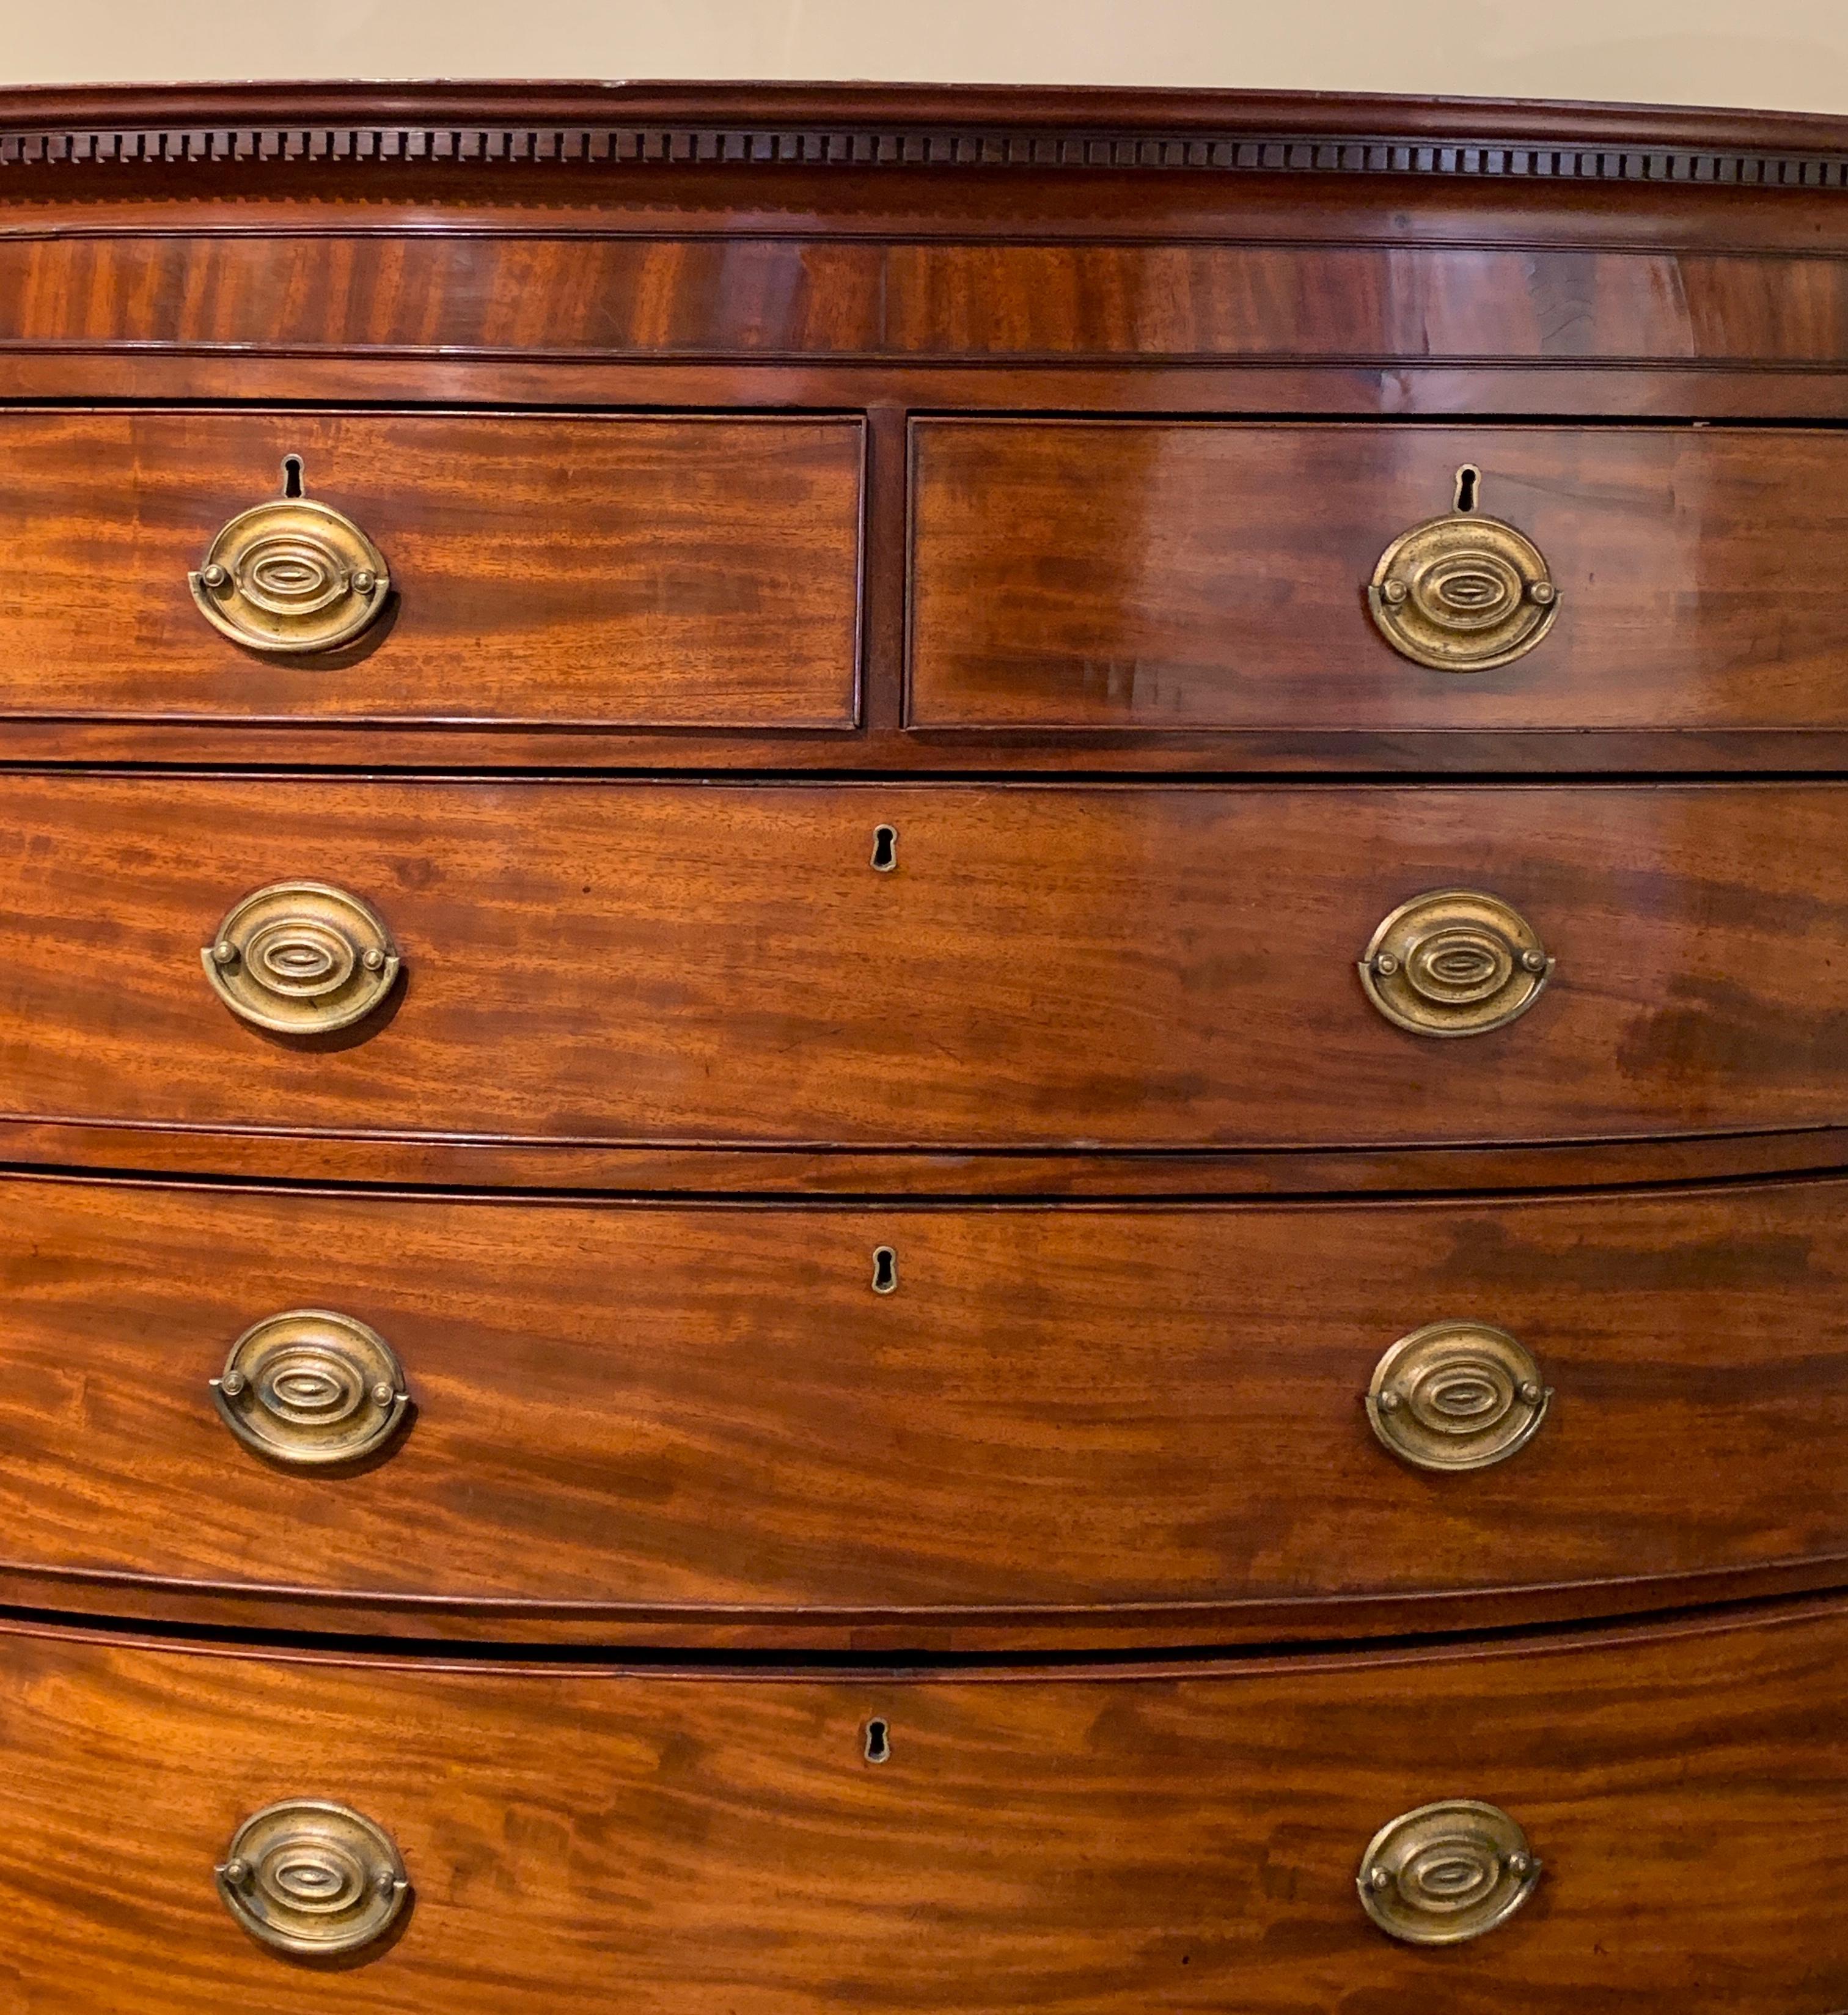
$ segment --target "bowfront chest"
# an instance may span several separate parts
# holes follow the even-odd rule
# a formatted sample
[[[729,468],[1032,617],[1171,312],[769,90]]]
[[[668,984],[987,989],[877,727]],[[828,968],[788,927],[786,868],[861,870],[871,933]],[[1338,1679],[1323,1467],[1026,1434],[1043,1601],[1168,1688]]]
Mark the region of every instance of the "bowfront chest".
[[[565,1996],[586,2015],[1845,2015],[1848,1506],[1848,120],[1462,102],[874,88],[562,86],[14,92],[0,108],[0,1996],[10,2015],[493,2015]]]

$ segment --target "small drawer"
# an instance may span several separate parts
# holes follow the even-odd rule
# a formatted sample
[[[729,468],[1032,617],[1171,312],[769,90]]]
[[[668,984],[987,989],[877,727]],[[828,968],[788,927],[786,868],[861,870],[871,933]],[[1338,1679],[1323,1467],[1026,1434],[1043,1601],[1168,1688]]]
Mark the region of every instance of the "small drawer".
[[[89,1604],[238,1599],[249,1623],[270,1600],[396,1611],[397,1629],[597,1632],[678,1627],[845,1643],[856,1626],[1068,1646],[1101,1627],[1311,1636],[1583,1613],[1737,1592],[1753,1573],[1820,1580],[1848,1551],[1848,1352],[1835,1316],[1848,1291],[1848,1183],[1789,1183],[1689,1193],[1427,1204],[1057,1208],[649,1207],[14,1180],[0,1183],[0,1518],[12,1571]]]
[[[1832,784],[1297,788],[712,785],[118,776],[16,774],[0,840],[0,1116],[615,1144],[1252,1149],[1647,1138],[1828,1126],[1848,1118],[1848,787]]]
[[[1848,437],[1820,429],[940,420],[913,426],[910,720],[917,728],[1261,731],[1338,736],[1421,730],[1839,731],[1846,725],[1848,525],[1835,505],[1848,480]]]
[[[0,612],[0,717],[127,721],[845,729],[855,722],[862,427],[859,421],[336,413],[12,412],[0,414],[0,533],[12,585]]]
[[[5,1970],[14,2007],[77,2015],[188,2015],[233,2007],[273,2015],[404,2015],[434,2006],[468,2015],[562,2003],[591,2015],[789,2015],[831,2006],[892,2014],[1035,2008],[1082,2015],[1286,2015],[1338,2008],[1565,2015],[1610,2005],[1703,2015],[1834,2015],[1848,2004],[1848,1938],[1838,1894],[1848,1755],[1838,1731],[1848,1617],[1835,1603],[1771,1617],[1444,1653],[1042,1672],[744,1675],[292,1655],[0,1630],[0,1879],[9,1896]]]

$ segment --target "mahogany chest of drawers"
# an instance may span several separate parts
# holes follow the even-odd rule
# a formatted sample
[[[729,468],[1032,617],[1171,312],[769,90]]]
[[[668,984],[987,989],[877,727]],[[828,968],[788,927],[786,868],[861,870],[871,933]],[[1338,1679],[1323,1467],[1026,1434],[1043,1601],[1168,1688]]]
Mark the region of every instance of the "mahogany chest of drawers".
[[[0,2011],[495,2015],[565,1996],[587,2015],[1848,2015],[1848,121],[1530,106],[1178,94],[564,86],[16,93],[0,102]]]

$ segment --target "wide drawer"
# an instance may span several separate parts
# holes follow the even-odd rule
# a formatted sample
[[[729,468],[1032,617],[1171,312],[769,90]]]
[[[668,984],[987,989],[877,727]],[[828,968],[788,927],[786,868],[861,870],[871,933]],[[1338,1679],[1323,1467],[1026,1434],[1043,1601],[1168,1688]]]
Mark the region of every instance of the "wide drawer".
[[[856,420],[171,411],[0,413],[0,533],[11,584],[0,612],[0,716],[95,720],[845,728],[855,720],[862,428]],[[384,563],[375,610],[350,585],[362,548],[318,512],[325,505],[349,519]],[[346,645],[278,655],[272,644],[337,634],[355,621],[366,626]],[[213,562],[236,577],[216,593],[188,580]],[[267,502],[275,512],[216,544],[227,523]],[[285,508],[280,493],[298,482],[314,513]]]
[[[1331,735],[1434,729],[1838,730],[1848,724],[1848,612],[1838,588],[1848,571],[1848,526],[1834,504],[1848,477],[1848,439],[1839,432],[1746,429],[935,420],[913,426],[910,720],[918,727],[1322,731]],[[1520,630],[1545,629],[1521,656],[1477,670],[1442,670],[1400,652],[1369,616],[1367,591],[1388,548],[1412,528],[1453,515],[1462,469],[1474,515],[1408,548],[1388,575],[1408,591],[1413,642],[1487,660]],[[1503,520],[1538,551],[1550,606],[1521,605],[1527,559],[1483,519]]]
[[[1222,788],[723,785],[69,775],[13,778],[0,836],[0,1114],[404,1136],[805,1145],[1270,1147],[1606,1138],[1812,1126],[1848,1118],[1848,790],[1839,785]],[[1462,887],[1512,906],[1553,963],[1544,991],[1511,965],[1484,1008],[1527,1000],[1520,1019],[1458,1040],[1411,1032],[1373,1004],[1356,967],[1381,921],[1420,893]],[[201,970],[226,946],[225,986],[257,1011],[313,1025],[320,986],[343,1015],[366,998],[361,943],[382,962],[376,1011],[328,1035],[284,1035],[239,1020]],[[1438,961],[1426,984],[1469,992],[1495,931],[1466,921],[1417,938]]]
[[[0,1870],[9,1902],[0,1968],[21,2011],[417,2015],[435,2006],[475,2015],[565,1999],[588,2015],[810,2015],[814,2010],[1143,2011],[1154,2007],[1282,2015],[1344,2007],[1483,2015],[1675,2009],[1688,2015],[1834,2015],[1848,2006],[1848,1942],[1837,1887],[1848,1765],[1838,1705],[1848,1616],[1833,1605],[1766,1620],[1433,1655],[1084,1672],[730,1677],[262,1656],[6,1632],[0,1643]],[[268,1951],[234,1921],[214,1870],[239,1902],[289,1936],[307,1914],[289,1897],[334,1899],[380,1874],[386,1906],[361,1904],[326,1927],[357,1936],[395,1910],[382,1936],[332,1974]],[[1383,1906],[1402,1928],[1465,1930],[1528,1890],[1497,1927],[1448,1949],[1402,1942],[1369,1920],[1356,1884],[1377,1866]],[[1383,1828],[1434,1804],[1422,1857]],[[350,1861],[317,1849],[365,1823]]]
[[[764,1629],[787,1641],[836,1642],[860,1622],[993,1641],[1068,1642],[1098,1628],[1308,1634],[1603,1611],[1685,1597],[1699,1576],[1825,1573],[1848,1552],[1848,1495],[1838,1455],[1848,1428],[1848,1183],[1821,1182],[1523,1201],[1173,1208],[647,1206],[235,1191],[16,1180],[0,1185],[0,1518],[6,1568],[96,1606],[138,1582],[145,1605],[200,1596],[394,1611],[401,1629]],[[381,1342],[408,1410],[372,1402]]]

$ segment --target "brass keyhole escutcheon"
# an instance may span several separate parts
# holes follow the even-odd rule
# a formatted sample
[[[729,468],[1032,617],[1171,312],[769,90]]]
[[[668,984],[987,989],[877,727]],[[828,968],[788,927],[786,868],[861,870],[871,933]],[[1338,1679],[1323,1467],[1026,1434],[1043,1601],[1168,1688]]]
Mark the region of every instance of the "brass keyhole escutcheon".
[[[1381,1356],[1365,1400],[1373,1430],[1383,1446],[1413,1467],[1433,1471],[1462,1471],[1486,1468],[1515,1454],[1532,1439],[1545,1419],[1553,1395],[1533,1354],[1511,1334],[1491,1324],[1453,1320],[1429,1324],[1399,1338]]]
[[[1490,893],[1453,889],[1428,892],[1398,906],[1376,928],[1359,962],[1359,975],[1367,997],[1385,1018],[1416,1034],[1445,1037],[1481,1034],[1511,1022],[1532,1006],[1547,984],[1555,964],[1532,928],[1513,907]]]
[[[1405,1943],[1430,1946],[1457,1945],[1480,1937],[1506,1921],[1529,1900],[1541,1875],[1541,1862],[1532,1854],[1523,1830],[1507,1813],[1493,1805],[1472,1800],[1451,1800],[1428,1805],[1403,1815],[1380,1830],[1363,1854],[1357,1880],[1359,1898],[1367,1914],[1383,1931]]]
[[[350,518],[301,493],[300,458],[291,456],[285,464],[285,495],[237,514],[219,530],[188,582],[196,604],[216,629],[248,649],[273,656],[328,652],[356,641],[383,612],[392,587],[386,562],[376,546]]]
[[[246,1330],[231,1346],[223,1372],[210,1383],[214,1402],[224,1424],[243,1445],[271,1460],[293,1467],[318,1467],[361,1461],[386,1448],[403,1427],[410,1401],[397,1355],[376,1331],[352,1317],[324,1309],[296,1309],[268,1317]]]
[[[382,918],[361,899],[331,885],[305,881],[275,884],[253,892],[231,907],[200,956],[212,988],[234,1014],[253,1025],[286,1034],[310,1035],[337,1031],[359,1022],[382,1004],[398,976],[402,961]]]
[[[1459,673],[1483,670],[1507,663],[1538,645],[1558,616],[1561,598],[1543,554],[1528,537],[1500,519],[1481,514],[1473,507],[1481,485],[1478,471],[1467,467],[1458,472],[1456,510],[1414,526],[1391,542],[1380,558],[1367,591],[1369,609],[1383,637],[1401,656],[1430,669]]]
[[[298,1959],[330,1958],[362,1950],[386,1934],[405,1908],[410,1888],[404,1863],[393,1841],[375,1823],[350,1808],[327,1801],[297,1798],[273,1805],[246,1819],[238,1828],[216,1873],[219,1895],[232,1916],[253,1938],[272,1950]]]

